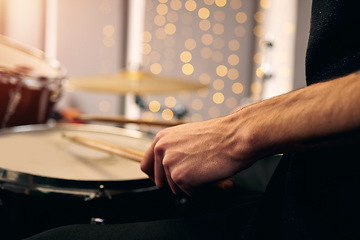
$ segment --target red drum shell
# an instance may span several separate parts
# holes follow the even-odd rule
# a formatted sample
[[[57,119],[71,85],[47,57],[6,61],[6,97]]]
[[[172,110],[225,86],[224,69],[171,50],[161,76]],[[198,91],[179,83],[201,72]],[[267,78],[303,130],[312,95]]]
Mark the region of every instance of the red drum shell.
[[[59,64],[56,60],[47,59],[43,52],[20,43],[6,37],[0,35],[0,128],[22,125],[44,123],[48,120],[55,104],[59,98],[61,93],[66,74],[64,67]]]

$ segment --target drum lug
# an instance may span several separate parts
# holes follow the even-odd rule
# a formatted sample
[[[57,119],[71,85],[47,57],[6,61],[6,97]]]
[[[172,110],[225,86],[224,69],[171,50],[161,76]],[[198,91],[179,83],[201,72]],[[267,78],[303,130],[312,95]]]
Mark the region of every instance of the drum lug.
[[[96,192],[96,197],[99,197],[106,196],[109,198],[107,199],[112,199],[112,197],[105,189],[104,185],[100,184],[102,185],[99,185],[99,189],[97,193]]]
[[[104,224],[105,220],[101,218],[92,217],[94,218],[91,218],[91,224],[98,225],[104,225],[105,223]]]
[[[112,197],[105,189],[104,185],[100,184],[102,185],[99,185],[99,189],[95,192],[92,192],[94,193],[89,195],[83,200],[87,201],[94,200],[92,199],[99,198],[105,196],[107,196],[111,201]]]

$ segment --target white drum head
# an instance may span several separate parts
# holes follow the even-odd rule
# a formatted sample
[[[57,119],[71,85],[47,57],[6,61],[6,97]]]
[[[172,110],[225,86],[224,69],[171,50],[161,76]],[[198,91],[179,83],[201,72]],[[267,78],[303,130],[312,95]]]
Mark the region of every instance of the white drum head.
[[[94,181],[119,181],[140,179],[144,179],[148,177],[140,170],[140,163],[74,143],[62,137],[63,132],[73,135],[77,135],[96,139],[139,151],[145,152],[152,142],[152,138],[140,132],[111,127],[92,125],[68,124],[63,124],[50,128],[41,125],[35,125],[16,127],[11,131],[0,134],[0,150],[1,154],[0,163],[0,169],[5,169],[9,172],[30,174],[29,175],[51,178],[71,180]]]

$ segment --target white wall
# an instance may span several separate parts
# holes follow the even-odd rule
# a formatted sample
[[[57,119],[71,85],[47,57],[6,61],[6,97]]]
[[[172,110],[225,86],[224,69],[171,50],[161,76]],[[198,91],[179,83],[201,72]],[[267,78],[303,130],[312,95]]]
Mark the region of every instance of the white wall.
[[[267,74],[271,74],[270,78],[263,80],[262,85],[263,83],[262,99],[265,99],[293,90],[294,72],[295,44],[296,37],[297,15],[297,4],[298,0],[273,0],[271,1],[260,1],[259,8],[265,13],[265,20],[263,24],[264,35],[261,38],[258,45],[258,51],[262,53],[263,58],[262,67],[265,67],[265,72],[268,71]],[[261,44],[262,41],[269,41],[272,43],[272,47],[266,47],[264,43]],[[255,76],[255,81],[258,81],[259,76]]]
[[[58,60],[66,66],[69,78],[78,76],[116,72],[124,67],[124,43],[125,39],[124,35],[125,25],[126,1],[110,0],[62,0],[57,2],[56,39],[56,52]],[[66,92],[66,98],[58,105],[67,105],[78,108],[85,113],[94,114],[114,115],[119,113],[121,106],[120,96],[113,94],[91,92],[79,91]]]
[[[44,50],[44,6],[45,0],[9,0],[5,1],[2,1],[1,5],[3,8],[1,12],[2,16],[1,18],[2,22],[1,27],[1,34],[2,34],[31,46],[39,49]]]

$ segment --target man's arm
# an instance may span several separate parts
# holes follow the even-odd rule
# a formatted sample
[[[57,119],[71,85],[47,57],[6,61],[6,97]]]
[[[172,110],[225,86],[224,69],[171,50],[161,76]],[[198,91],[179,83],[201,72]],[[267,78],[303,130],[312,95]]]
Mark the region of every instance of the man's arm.
[[[251,118],[258,119],[250,124],[251,144],[257,146],[262,152],[277,153],[281,153],[293,151],[301,151],[314,148],[332,146],[342,144],[345,138],[354,139],[360,129],[360,71],[347,76],[312,85],[253,105],[249,109],[245,109],[241,115],[251,121]],[[264,113],[264,120],[258,115]]]
[[[329,141],[332,146],[344,143],[336,138],[330,137],[356,131],[360,130],[360,76],[357,72],[347,76],[329,81],[316,84],[248,106],[228,116],[207,121],[181,125],[163,130],[156,136],[141,165],[142,170],[154,180],[157,186],[162,187],[169,185],[174,193],[181,191],[191,194],[197,186],[226,178],[250,166],[256,161],[266,156],[274,154],[295,151],[303,151],[317,147],[326,147]],[[355,134],[355,142],[360,134]]]

